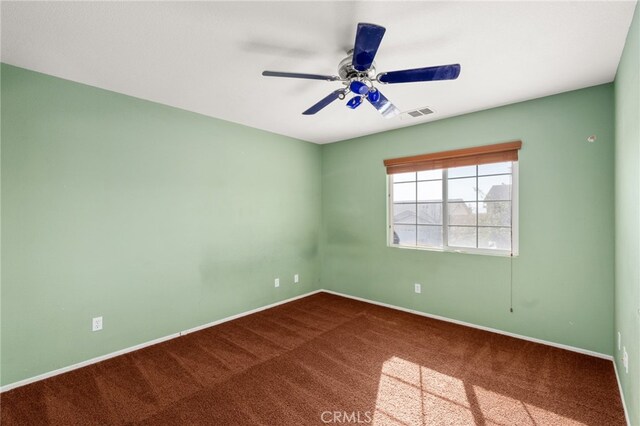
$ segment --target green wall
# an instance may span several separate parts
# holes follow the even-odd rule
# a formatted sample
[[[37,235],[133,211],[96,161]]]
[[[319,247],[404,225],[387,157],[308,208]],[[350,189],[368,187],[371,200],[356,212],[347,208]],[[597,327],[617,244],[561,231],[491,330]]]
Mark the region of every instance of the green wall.
[[[2,165],[2,195],[1,384],[7,384],[319,288],[318,239],[321,207],[320,146],[9,66],[2,64]],[[104,331],[90,331],[92,316],[104,316]],[[300,273],[301,283],[293,284],[293,274]],[[274,277],[281,277],[281,287],[274,288]]]
[[[616,196],[615,211],[616,224],[615,241],[615,331],[620,332],[629,357],[629,373],[626,373],[622,363],[622,351],[618,350],[615,342],[615,359],[631,423],[640,426],[640,329],[640,80],[640,10],[637,5],[615,81],[615,129],[616,135],[615,158],[615,192]]]
[[[614,149],[613,86],[609,84],[590,88],[324,146],[322,166],[323,181],[322,282],[324,288],[472,323],[612,355],[613,323],[614,239],[614,202],[613,157]],[[519,213],[520,256],[513,260],[513,313],[509,313],[510,293],[510,258],[501,257],[392,248],[386,246],[386,178],[383,159],[503,142],[516,139],[524,141],[520,156]],[[413,283],[422,283],[422,295],[413,293]],[[586,140],[590,134],[597,134],[597,142],[589,144]]]

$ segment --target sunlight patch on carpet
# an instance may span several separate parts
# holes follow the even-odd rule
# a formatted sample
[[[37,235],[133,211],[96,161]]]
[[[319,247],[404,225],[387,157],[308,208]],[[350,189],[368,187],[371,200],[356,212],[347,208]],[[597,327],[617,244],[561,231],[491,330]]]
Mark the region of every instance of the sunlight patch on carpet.
[[[419,425],[448,422],[452,424],[473,424],[474,420],[462,381],[406,360],[396,357],[392,357],[383,364],[378,390],[374,420],[374,424],[383,425]]]
[[[472,424],[499,425],[515,424],[530,425],[550,424],[577,425],[583,424],[572,419],[533,405],[478,386],[466,383],[462,380],[398,357],[393,357],[384,362],[380,377],[373,423],[377,425],[403,425],[407,426],[431,424],[453,424],[457,425]]]
[[[484,416],[498,422],[506,424],[555,425],[584,425],[584,424],[568,417],[560,415],[551,411],[486,389],[476,385],[472,387],[480,409]]]

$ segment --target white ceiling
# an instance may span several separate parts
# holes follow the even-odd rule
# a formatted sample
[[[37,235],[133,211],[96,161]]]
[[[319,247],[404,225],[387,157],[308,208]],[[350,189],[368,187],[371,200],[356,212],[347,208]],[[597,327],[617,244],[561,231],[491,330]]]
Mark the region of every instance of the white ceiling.
[[[332,142],[613,81],[633,13],[636,1],[522,2],[400,2],[396,1],[374,2],[107,2],[2,2],[2,62],[47,74],[313,142],[322,143]],[[300,113],[341,85],[336,82],[261,77],[262,70],[336,74],[338,62],[346,55],[346,50],[352,47],[357,22],[372,22],[388,28],[376,58],[378,72],[454,63],[462,64],[459,80],[383,86],[382,91],[402,111],[428,106],[437,113],[420,119],[382,118],[368,103],[353,111],[338,101],[311,117]]]

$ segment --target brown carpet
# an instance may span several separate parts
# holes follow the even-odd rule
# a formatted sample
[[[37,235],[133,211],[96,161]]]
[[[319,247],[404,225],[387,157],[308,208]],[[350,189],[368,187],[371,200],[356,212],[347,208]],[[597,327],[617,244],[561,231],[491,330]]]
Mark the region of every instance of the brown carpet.
[[[556,425],[563,424],[621,425],[625,423],[612,362],[462,326],[413,315],[328,294],[321,293],[1,394],[1,425],[73,425],[106,424],[307,425],[317,424],[446,425]]]

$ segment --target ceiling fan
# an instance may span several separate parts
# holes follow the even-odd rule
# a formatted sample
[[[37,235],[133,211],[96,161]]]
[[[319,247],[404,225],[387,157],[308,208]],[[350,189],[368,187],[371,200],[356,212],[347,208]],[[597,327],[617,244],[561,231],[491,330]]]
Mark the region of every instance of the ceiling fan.
[[[459,75],[461,67],[457,64],[384,72],[376,74],[374,59],[386,29],[384,27],[368,23],[358,23],[354,47],[346,53],[349,55],[338,64],[338,76],[270,71],[263,71],[262,76],[332,81],[340,81],[345,87],[334,91],[301,114],[310,115],[315,114],[337,99],[344,100],[349,93],[355,94],[347,103],[347,107],[354,109],[361,105],[365,99],[386,118],[396,116],[400,111],[374,86],[374,82],[389,84],[456,79]]]

